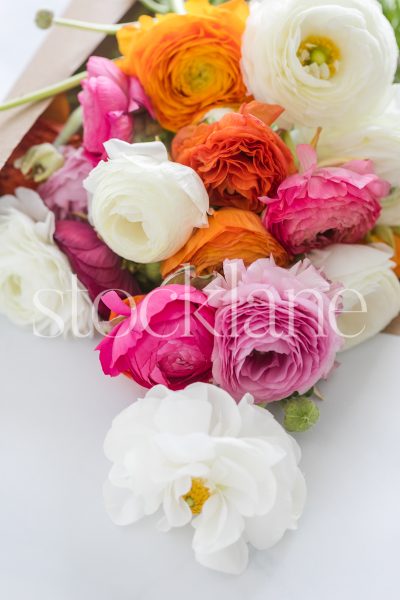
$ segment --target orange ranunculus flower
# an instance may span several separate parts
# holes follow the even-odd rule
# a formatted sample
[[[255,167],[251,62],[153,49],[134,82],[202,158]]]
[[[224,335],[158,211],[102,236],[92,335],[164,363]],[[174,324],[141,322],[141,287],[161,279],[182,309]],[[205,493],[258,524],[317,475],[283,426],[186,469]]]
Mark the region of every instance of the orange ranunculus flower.
[[[247,266],[259,258],[268,257],[272,254],[278,266],[287,266],[289,262],[289,257],[283,248],[263,226],[260,217],[253,212],[236,208],[224,208],[214,213],[209,219],[209,227],[197,229],[183,248],[163,263],[161,271],[163,278],[178,269],[182,264],[189,263],[195,267],[197,276],[207,274],[219,269],[225,259],[243,259]]]
[[[278,187],[285,178],[296,171],[292,155],[289,149],[281,139],[269,126],[284,111],[279,106],[265,105],[254,101],[243,105],[238,113],[228,113],[217,122],[209,124],[191,125],[178,132],[172,144],[173,159],[194,169],[201,177],[208,191],[211,205],[218,206],[234,206],[251,210],[260,213],[266,207],[257,199],[261,196],[274,195]]]
[[[219,6],[211,6],[207,0],[188,0],[185,5],[187,14],[176,14],[158,15],[156,20],[148,16],[139,17],[139,27],[132,25],[123,27],[117,34],[119,48],[123,57],[117,64],[126,74],[138,77],[154,107],[157,119],[164,128],[175,131],[192,122],[210,108],[229,105],[239,105],[247,95],[240,71],[241,39],[248,13],[246,0],[232,0]]]

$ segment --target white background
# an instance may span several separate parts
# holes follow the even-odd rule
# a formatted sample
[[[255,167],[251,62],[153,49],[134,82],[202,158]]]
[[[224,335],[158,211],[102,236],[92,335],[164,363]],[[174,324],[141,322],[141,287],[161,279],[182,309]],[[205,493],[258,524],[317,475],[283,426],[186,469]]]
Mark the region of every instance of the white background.
[[[0,99],[4,98],[21,72],[28,64],[32,55],[41,43],[46,35],[45,31],[38,29],[34,23],[34,18],[38,9],[49,8],[59,17],[68,5],[68,0],[0,0]],[[96,0],[100,2],[113,0]]]
[[[208,571],[194,562],[190,545],[191,528],[168,534],[158,533],[151,519],[123,529],[112,524],[103,510],[101,487],[110,466],[102,454],[102,443],[113,417],[136,397],[133,382],[123,377],[112,379],[102,374],[92,340],[43,340],[0,319],[1,337],[0,357],[1,375],[0,410],[0,598],[7,600],[192,600],[244,600],[399,600],[398,570],[400,535],[400,508],[399,362],[400,338],[385,334],[341,356],[341,365],[324,388],[320,423],[311,431],[297,436],[303,450],[302,466],[308,485],[308,502],[297,532],[290,532],[272,551],[252,553],[248,571],[240,577],[231,577]]]
[[[248,571],[237,579],[210,572],[195,564],[190,547],[190,529],[166,535],[157,533],[150,521],[120,530],[109,521],[102,506],[101,487],[109,466],[102,453],[102,443],[113,416],[134,399],[133,385],[123,377],[113,380],[102,375],[92,341],[42,341],[0,319],[0,597],[9,600],[171,600],[191,599],[270,600],[399,600],[398,569],[400,538],[400,415],[399,368],[400,338],[383,335],[341,357],[342,365],[324,387],[325,398],[320,422],[312,431],[298,436],[303,452],[302,466],[308,483],[308,503],[298,531],[289,533],[273,551],[254,553]],[[51,8],[60,14],[67,0],[0,0],[0,97],[4,96],[45,34],[32,24],[36,8]]]

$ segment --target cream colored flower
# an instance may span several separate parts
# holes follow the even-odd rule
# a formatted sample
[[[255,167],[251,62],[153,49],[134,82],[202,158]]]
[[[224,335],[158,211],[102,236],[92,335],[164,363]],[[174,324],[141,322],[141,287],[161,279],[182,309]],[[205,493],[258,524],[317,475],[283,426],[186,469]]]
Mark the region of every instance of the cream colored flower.
[[[398,50],[393,30],[389,22],[383,15],[380,4],[374,0],[258,0],[252,0],[242,45],[242,70],[249,92],[253,94],[256,100],[283,105],[288,122],[310,127],[325,126],[351,121],[363,114],[377,113],[388,104],[390,89],[397,66]]]
[[[323,128],[318,143],[318,158],[319,162],[326,165],[346,162],[355,159],[369,159],[373,161],[376,173],[382,178],[390,182],[393,187],[400,187],[400,85],[392,85],[390,105],[381,114],[361,115],[353,121],[340,123],[336,126]],[[315,129],[297,128],[292,133],[292,137],[295,143],[309,143],[315,133]]]
[[[124,258],[139,263],[148,263],[157,262],[169,258],[185,244],[195,228],[207,225],[207,212],[209,208],[208,196],[200,177],[190,168],[168,160],[167,150],[161,142],[131,144],[114,139],[104,143],[109,159],[107,162],[102,161],[90,174],[84,184],[90,195],[89,211],[91,220],[97,231],[112,250]]]
[[[372,337],[381,331],[400,313],[400,283],[392,269],[393,263],[391,259],[393,252],[389,247],[383,244],[375,245],[362,245],[336,244],[321,250],[314,250],[307,256],[316,267],[322,269],[327,278],[334,282],[340,282],[345,288],[343,295],[343,312],[337,316],[338,330],[345,336],[345,343],[344,350],[357,345]]]
[[[73,274],[67,259],[55,244],[53,239],[54,229],[54,214],[47,209],[36,192],[23,188],[18,188],[15,196],[4,196],[0,198],[0,312],[6,315],[13,322],[20,326],[31,325],[36,334],[49,337],[71,333],[83,336],[92,333],[92,304],[86,291],[82,288]]]
[[[105,440],[105,453],[113,463],[105,488],[106,508],[114,522],[120,525],[127,525],[153,513],[160,513],[159,527],[163,530],[190,524],[194,527],[193,548],[196,558],[202,565],[236,575],[244,570],[248,561],[247,541],[259,549],[267,549],[279,541],[287,529],[296,529],[305,502],[305,481],[298,467],[300,451],[296,443],[264,408],[255,406],[250,395],[246,395],[238,406],[228,393],[215,386],[203,383],[195,383],[176,393],[162,386],[153,387],[148,393],[117,416]]]
[[[377,223],[378,226],[400,227],[400,188],[395,188],[391,194],[382,200],[382,211],[379,219]]]

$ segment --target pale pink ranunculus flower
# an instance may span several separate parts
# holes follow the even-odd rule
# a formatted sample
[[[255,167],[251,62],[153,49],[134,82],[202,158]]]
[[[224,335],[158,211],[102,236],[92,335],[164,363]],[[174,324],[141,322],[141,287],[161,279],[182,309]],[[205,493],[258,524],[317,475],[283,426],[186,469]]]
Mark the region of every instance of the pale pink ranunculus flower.
[[[132,141],[134,123],[132,113],[140,108],[144,108],[153,116],[153,110],[150,102],[137,78],[127,76],[110,60],[102,57],[91,56],[87,64],[87,77],[82,83],[83,90],[79,93],[78,98],[83,110],[83,127],[84,131],[83,142],[86,151],[95,165],[105,156],[103,144],[110,139],[114,138],[129,142]]]
[[[83,186],[83,181],[86,179],[93,167],[92,163],[85,154],[83,148],[76,149],[70,146],[66,146],[61,149],[65,160],[64,165],[58,170],[44,183],[39,186],[38,192],[48,208],[53,211],[58,219],[63,219],[73,212],[87,212],[88,200],[87,193]]]
[[[341,303],[334,301],[340,286],[332,286],[307,259],[287,270],[276,265],[273,259],[259,259],[246,268],[242,260],[225,260],[223,272],[203,290],[208,296],[208,304],[216,308],[215,323],[215,343],[212,357],[214,381],[238,400],[246,393],[252,394],[258,403],[272,402],[286,398],[297,392],[301,394],[307,392],[322,378],[326,378],[333,368],[336,354],[343,342],[336,328],[336,308]]]
[[[317,154],[310,145],[299,145],[297,149],[301,172],[286,179],[278,189],[276,198],[261,198],[267,206],[263,219],[264,226],[284,247],[291,254],[298,255],[316,248],[322,248],[334,243],[355,243],[360,241],[375,224],[380,216],[381,208],[380,200],[389,194],[390,184],[376,175],[371,160],[355,160],[339,167],[317,167]]]

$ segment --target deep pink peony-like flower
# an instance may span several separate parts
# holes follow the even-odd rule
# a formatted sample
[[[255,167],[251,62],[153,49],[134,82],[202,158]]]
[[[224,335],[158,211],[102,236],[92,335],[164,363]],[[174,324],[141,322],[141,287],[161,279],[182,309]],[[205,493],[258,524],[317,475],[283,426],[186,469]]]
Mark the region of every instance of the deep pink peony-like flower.
[[[151,104],[137,78],[127,76],[110,60],[102,57],[91,56],[87,64],[88,77],[82,82],[83,91],[79,93],[78,98],[83,110],[84,146],[94,165],[105,155],[103,143],[114,137],[130,143],[133,133],[133,117],[131,113],[141,108],[146,108],[150,114],[154,114]]]
[[[224,276],[220,275],[205,288],[209,304],[217,309],[215,320],[215,344],[212,357],[214,381],[238,400],[248,391],[259,403],[276,401],[288,397],[296,392],[305,393],[320,379],[326,377],[333,367],[336,354],[342,343],[341,337],[335,330],[335,318],[334,309],[330,314],[330,302],[336,291],[326,279],[307,260],[298,263],[289,270],[277,266],[272,259],[258,259],[246,269],[242,260],[224,261]]]
[[[79,280],[87,289],[90,297],[93,301],[103,292],[111,290],[120,290],[123,297],[139,294],[141,290],[130,272],[121,268],[121,258],[114,253],[97,235],[93,228],[87,223],[78,221],[66,220],[61,220],[56,222],[54,238],[57,244],[66,255]],[[99,314],[104,318],[108,318],[110,311],[101,300],[98,305]]]
[[[390,192],[390,184],[375,175],[372,162],[367,160],[356,160],[339,167],[317,167],[317,156],[314,149],[307,145],[299,145],[297,150],[302,172],[286,179],[278,189],[277,198],[260,198],[268,205],[262,221],[266,228],[283,246],[290,254],[297,255],[335,243],[355,243],[360,241],[375,224],[381,212],[380,200]]]
[[[207,305],[207,296],[202,292],[190,286],[178,285],[167,285],[155,289],[142,299],[132,309],[111,292],[104,297],[104,301],[112,311],[125,317],[99,345],[100,359],[104,373],[113,376],[123,373],[130,375],[139,385],[148,388],[158,384],[162,384],[173,390],[182,389],[192,382],[210,382],[212,367],[211,358],[214,340],[213,331],[215,309]]]
[[[46,206],[55,213],[57,218],[63,219],[73,212],[87,212],[87,206],[88,202],[87,193],[83,186],[83,182],[89,174],[93,167],[92,162],[86,157],[82,148],[76,149],[70,146],[65,146],[62,150],[65,158],[65,162],[62,168],[56,171],[46,182],[39,186],[38,191]]]

